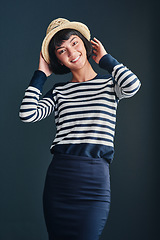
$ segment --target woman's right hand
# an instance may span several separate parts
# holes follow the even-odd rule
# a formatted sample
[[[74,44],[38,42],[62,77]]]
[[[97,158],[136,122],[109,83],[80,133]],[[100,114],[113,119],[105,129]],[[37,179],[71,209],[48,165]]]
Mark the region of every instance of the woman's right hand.
[[[92,45],[93,49],[93,51],[94,55],[92,57],[94,61],[95,61],[98,65],[100,60],[104,55],[108,54],[107,53],[104,47],[100,41],[94,37],[94,40],[91,40]]]
[[[52,73],[53,72],[49,69],[49,65],[48,64],[44,59],[41,52],[40,51],[39,64],[38,70],[39,70],[45,73],[47,77],[51,75]]]

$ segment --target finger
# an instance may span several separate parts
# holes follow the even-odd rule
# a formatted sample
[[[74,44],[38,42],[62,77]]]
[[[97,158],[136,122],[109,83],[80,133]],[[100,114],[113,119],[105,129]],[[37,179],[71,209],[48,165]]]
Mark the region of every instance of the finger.
[[[92,56],[92,58],[97,64],[98,62],[96,56]]]
[[[97,52],[99,51],[99,47],[95,46],[91,46],[93,47],[91,48]]]
[[[95,38],[93,38],[96,43],[100,44],[101,43],[98,39],[94,37]]]
[[[95,50],[93,50],[93,53],[97,55],[97,51]]]
[[[92,44],[92,46],[94,46],[96,48],[100,47],[99,46],[99,45],[95,43],[96,44]]]
[[[92,40],[91,41],[91,42],[93,46],[97,46],[98,47],[99,46],[98,43]]]
[[[103,46],[103,45],[99,40],[94,37],[94,40],[96,44],[98,47]]]
[[[96,56],[94,55],[93,54],[92,59],[95,61],[96,60]]]
[[[98,49],[98,47],[93,45],[92,44],[92,48],[97,51]]]

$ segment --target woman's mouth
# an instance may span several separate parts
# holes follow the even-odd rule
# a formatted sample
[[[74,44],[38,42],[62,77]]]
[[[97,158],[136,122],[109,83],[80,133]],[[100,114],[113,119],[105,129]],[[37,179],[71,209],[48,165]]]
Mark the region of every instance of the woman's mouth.
[[[75,59],[71,60],[72,63],[74,63],[78,61],[81,56],[81,55],[77,56]]]

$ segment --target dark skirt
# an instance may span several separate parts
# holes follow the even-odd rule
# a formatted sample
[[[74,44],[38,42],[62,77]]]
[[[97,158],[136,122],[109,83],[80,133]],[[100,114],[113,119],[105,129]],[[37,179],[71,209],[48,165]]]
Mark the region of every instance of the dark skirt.
[[[92,158],[61,154],[59,154],[54,156],[52,161],[48,169],[45,184],[43,197],[44,213],[49,239],[50,240],[98,240],[104,227],[108,216],[110,205],[110,185],[109,164],[106,160],[99,158]]]

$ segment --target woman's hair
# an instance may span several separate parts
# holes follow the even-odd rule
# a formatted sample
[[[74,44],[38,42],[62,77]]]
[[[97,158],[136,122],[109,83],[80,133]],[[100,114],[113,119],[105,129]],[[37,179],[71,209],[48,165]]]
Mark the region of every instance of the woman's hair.
[[[58,59],[55,53],[56,46],[61,46],[62,42],[69,39],[71,35],[76,35],[81,38],[81,39],[83,42],[86,49],[87,58],[88,60],[92,53],[92,46],[91,42],[86,39],[79,31],[72,29],[65,29],[56,33],[51,40],[49,44],[48,49],[49,53],[50,61],[49,67],[52,72],[56,74],[65,74],[70,72],[70,69],[65,66],[60,64]]]

